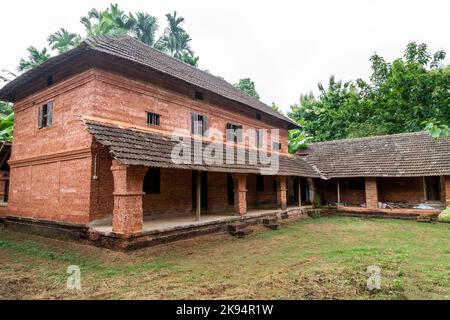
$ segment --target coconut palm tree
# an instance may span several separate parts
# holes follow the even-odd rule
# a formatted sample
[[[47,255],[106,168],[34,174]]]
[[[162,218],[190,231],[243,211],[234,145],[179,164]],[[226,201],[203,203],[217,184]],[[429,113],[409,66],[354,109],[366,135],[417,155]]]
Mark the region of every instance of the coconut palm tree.
[[[60,54],[65,52],[79,45],[81,41],[81,36],[75,33],[71,33],[64,28],[60,28],[58,31],[50,35],[47,40],[50,46],[53,50],[57,50]]]
[[[35,46],[31,46],[27,48],[27,50],[29,54],[27,60],[22,58],[20,60],[18,70],[20,72],[28,71],[29,70],[44,62],[50,58],[50,54],[47,52],[47,48],[43,48],[40,52]]]

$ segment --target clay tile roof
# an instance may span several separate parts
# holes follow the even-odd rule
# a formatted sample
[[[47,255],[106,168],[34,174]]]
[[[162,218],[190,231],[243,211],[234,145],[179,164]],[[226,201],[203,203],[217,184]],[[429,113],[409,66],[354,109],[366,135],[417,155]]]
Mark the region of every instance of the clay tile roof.
[[[87,39],[82,42],[80,46],[63,54],[52,58],[44,63],[29,71],[9,83],[0,90],[0,100],[5,100],[10,101],[14,99],[14,92],[21,86],[25,85],[28,81],[32,81],[38,74],[42,73],[51,66],[54,67],[60,64],[64,64],[70,57],[76,57],[82,52],[98,52],[123,59],[163,73],[205,90],[212,92],[230,100],[241,103],[258,111],[279,119],[288,123],[289,128],[294,128],[299,127],[299,125],[279,112],[273,110],[272,108],[235,87],[224,80],[218,77],[194,67],[159,51],[127,35],[122,36],[99,36]]]
[[[185,169],[207,171],[253,173],[261,173],[260,168],[268,168],[268,166],[260,163],[259,160],[257,165],[249,164],[248,160],[243,164],[226,164],[228,163],[218,164],[203,160],[198,165],[194,161],[194,152],[191,152],[191,160],[189,164],[177,164],[173,162],[171,157],[174,146],[179,143],[170,136],[156,132],[139,130],[140,129],[128,128],[113,124],[100,122],[89,119],[83,119],[83,122],[89,132],[93,135],[97,142],[107,147],[114,158],[123,164],[132,166],[137,165],[156,167]],[[296,156],[279,155],[279,171],[275,175],[290,175],[310,177],[320,177],[316,170],[304,160]],[[194,151],[192,138],[186,138],[183,143],[189,144]],[[247,149],[244,156],[247,160],[251,156]],[[207,145],[203,142],[203,148]],[[223,155],[225,160],[225,151]],[[218,144],[223,147],[222,143]]]
[[[432,138],[428,132],[415,132],[373,137],[341,140],[311,144],[307,151],[308,155],[303,158],[308,162],[316,167],[326,178],[347,177],[405,177],[450,175],[450,137],[437,139]]]

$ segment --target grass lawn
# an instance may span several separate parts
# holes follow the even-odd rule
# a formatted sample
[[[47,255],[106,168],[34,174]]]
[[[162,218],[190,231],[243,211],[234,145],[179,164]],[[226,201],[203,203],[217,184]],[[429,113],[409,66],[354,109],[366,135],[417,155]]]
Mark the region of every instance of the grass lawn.
[[[317,219],[305,219],[290,223],[275,231],[264,230],[244,239],[239,239],[224,235],[198,238],[128,253],[120,253],[79,244],[47,239],[39,237],[0,230],[0,298],[56,298],[133,299],[141,298],[154,299],[200,299],[204,298],[263,299],[450,299],[450,224],[434,224],[409,221],[349,218],[343,217],[325,217]],[[382,268],[381,290],[371,294],[366,288],[366,268],[371,265],[377,265]],[[68,265],[78,265],[81,269],[82,290],[78,292],[68,291],[66,287],[67,276],[66,272]]]

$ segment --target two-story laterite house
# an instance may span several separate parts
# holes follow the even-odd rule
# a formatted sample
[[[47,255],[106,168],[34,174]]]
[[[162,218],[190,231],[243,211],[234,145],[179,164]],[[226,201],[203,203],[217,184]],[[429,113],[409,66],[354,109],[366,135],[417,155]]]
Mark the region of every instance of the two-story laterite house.
[[[129,248],[164,242],[189,236],[230,229],[235,232],[239,224],[262,222],[270,227],[276,225],[275,218],[301,214],[313,203],[331,206],[337,213],[409,217],[438,215],[442,208],[450,204],[450,138],[434,139],[424,132],[316,143],[296,155],[288,154],[288,129],[297,128],[297,124],[259,101],[238,90],[224,80],[174,59],[127,36],[114,37],[101,36],[86,40],[77,48],[53,58],[24,74],[0,89],[0,99],[14,102],[15,121],[13,145],[4,143],[0,151],[1,181],[10,183],[0,186],[5,201],[0,201],[0,222],[6,222],[8,228],[87,239],[96,244]]]
[[[250,219],[285,211],[288,206],[295,208],[312,202],[311,178],[319,177],[318,172],[305,161],[288,153],[288,130],[298,126],[294,122],[219,78],[170,57],[127,36],[115,37],[100,36],[83,42],[79,47],[51,59],[8,84],[0,91],[1,99],[14,102],[15,119],[14,140],[10,161],[10,179],[7,215],[16,219],[16,224],[55,225],[60,229],[91,228],[109,239],[148,239],[155,231],[201,227],[241,218]],[[268,157],[276,157],[279,164],[275,171],[262,172],[261,168],[271,166],[267,162],[251,161],[254,150],[264,151]],[[213,143],[235,152],[230,158],[217,152],[203,152],[201,160],[194,151],[196,143],[205,148]],[[192,149],[191,155],[181,151],[184,161],[173,161],[173,151],[182,141]],[[239,161],[237,154],[243,154],[244,161]]]

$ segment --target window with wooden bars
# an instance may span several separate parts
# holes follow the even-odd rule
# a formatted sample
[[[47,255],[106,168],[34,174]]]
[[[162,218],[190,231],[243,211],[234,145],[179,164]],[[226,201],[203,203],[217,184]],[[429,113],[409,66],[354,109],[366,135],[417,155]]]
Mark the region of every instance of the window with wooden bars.
[[[54,102],[47,102],[49,103],[43,105],[39,107],[38,112],[38,129],[51,127],[52,123],[53,103]]]
[[[160,126],[160,115],[158,114],[147,112],[147,124],[151,125]]]

